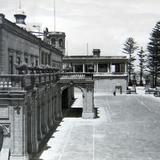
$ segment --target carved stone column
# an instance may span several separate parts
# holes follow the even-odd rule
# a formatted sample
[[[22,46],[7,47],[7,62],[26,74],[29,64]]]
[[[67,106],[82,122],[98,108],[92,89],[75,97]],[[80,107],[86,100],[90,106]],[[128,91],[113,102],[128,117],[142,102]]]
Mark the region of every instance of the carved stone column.
[[[37,92],[37,137],[39,142],[41,140],[43,136],[42,137],[42,132],[41,123],[42,123],[41,110],[42,110],[41,107],[42,103],[41,105],[40,95],[40,92]]]
[[[51,129],[53,125],[53,121],[52,116],[53,118],[52,112],[53,114],[52,100],[52,95],[51,88],[49,88],[48,95],[48,111],[49,109],[48,114],[48,118],[49,128]]]
[[[85,64],[83,64],[83,73],[85,73]]]
[[[37,117],[37,111],[38,113],[37,107],[37,103],[38,105],[37,100],[37,92],[35,91],[33,91],[32,96],[32,131],[33,129],[32,135],[33,133],[32,138],[32,146],[33,150],[32,151],[33,153],[37,153],[38,151],[38,137],[37,132],[38,128]]]
[[[49,99],[48,94],[48,86],[46,86],[45,91],[45,96],[44,94],[45,99],[45,103],[44,114],[45,119],[44,117],[45,120],[45,124],[46,132],[47,134],[49,131],[48,117],[48,112],[49,112],[48,108],[49,110],[48,103],[48,97]]]
[[[26,107],[24,102],[24,98],[21,97],[25,94],[22,91],[21,94],[19,93],[18,92],[16,97],[14,94],[14,101],[12,98],[11,105],[13,107],[12,114],[12,121],[11,134],[12,138],[11,153],[10,160],[29,160],[29,157],[27,151],[27,121],[26,123],[27,117],[27,112]]]
[[[61,90],[59,90],[61,89],[57,90],[57,101],[56,99],[57,105],[56,103],[57,107],[56,105],[57,110],[56,114],[58,115],[56,116],[59,121],[62,117],[62,99]]]
[[[96,72],[98,73],[99,72],[98,67],[98,62],[96,65]]]

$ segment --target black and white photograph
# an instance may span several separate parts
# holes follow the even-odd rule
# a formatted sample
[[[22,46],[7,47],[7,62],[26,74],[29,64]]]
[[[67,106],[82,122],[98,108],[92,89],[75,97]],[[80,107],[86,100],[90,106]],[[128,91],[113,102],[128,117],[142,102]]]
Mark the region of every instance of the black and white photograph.
[[[0,160],[160,160],[160,0],[25,0],[0,0]]]

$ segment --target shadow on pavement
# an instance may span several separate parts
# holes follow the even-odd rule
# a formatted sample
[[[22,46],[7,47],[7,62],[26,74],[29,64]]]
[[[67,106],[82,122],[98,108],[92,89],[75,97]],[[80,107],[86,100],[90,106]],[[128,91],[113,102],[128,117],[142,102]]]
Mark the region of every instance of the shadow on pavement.
[[[82,108],[70,108],[63,111],[63,118],[69,117],[72,118],[82,117]]]

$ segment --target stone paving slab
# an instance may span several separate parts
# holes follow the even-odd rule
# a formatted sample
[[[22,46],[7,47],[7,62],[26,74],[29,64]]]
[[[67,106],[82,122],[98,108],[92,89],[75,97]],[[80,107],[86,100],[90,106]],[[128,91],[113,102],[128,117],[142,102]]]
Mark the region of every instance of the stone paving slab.
[[[147,96],[138,95],[122,96],[108,96],[103,95],[95,97],[95,106],[98,107],[98,114],[99,118],[91,120],[85,120],[81,118],[64,118],[57,130],[52,136],[47,145],[47,149],[43,151],[39,159],[44,160],[159,160],[160,158],[160,99]]]

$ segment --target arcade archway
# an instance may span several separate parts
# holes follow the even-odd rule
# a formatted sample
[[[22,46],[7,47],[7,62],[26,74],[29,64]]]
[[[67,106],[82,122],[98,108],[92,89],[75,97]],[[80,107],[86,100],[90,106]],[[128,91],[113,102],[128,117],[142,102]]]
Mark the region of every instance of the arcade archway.
[[[78,87],[67,87],[62,90],[62,113],[63,117],[82,117],[83,105],[83,96],[84,94],[82,89]]]
[[[61,83],[60,86],[61,90],[61,94],[62,104],[61,102],[62,111],[63,111],[71,106],[71,101],[73,100],[74,90],[73,91],[74,87],[75,87],[80,89],[82,93],[83,106],[82,109],[82,117],[85,118],[93,118],[95,117],[94,100],[94,85],[92,84],[85,84],[87,83],[80,84],[76,84],[72,82],[73,83],[65,83],[67,84]]]

